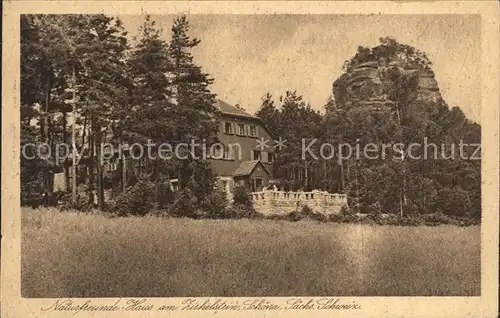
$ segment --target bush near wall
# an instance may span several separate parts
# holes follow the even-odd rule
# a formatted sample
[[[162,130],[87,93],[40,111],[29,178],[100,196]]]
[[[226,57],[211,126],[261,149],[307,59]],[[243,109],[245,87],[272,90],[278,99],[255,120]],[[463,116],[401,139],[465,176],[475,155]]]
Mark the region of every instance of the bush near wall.
[[[263,218],[263,216],[259,213],[251,206],[245,205],[246,204],[233,203],[232,205],[226,208],[225,218],[230,219],[238,219],[247,218],[252,219],[259,218]]]
[[[233,193],[233,202],[236,204],[240,204],[248,206],[253,206],[251,196],[249,192],[245,187],[238,185],[234,188]]]

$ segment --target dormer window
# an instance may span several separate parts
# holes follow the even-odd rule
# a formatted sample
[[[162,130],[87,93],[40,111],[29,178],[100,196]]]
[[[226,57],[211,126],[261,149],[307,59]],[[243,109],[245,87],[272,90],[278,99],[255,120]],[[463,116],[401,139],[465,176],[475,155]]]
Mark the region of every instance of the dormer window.
[[[224,128],[224,132],[227,134],[233,134],[232,127],[232,123],[228,122],[225,122]]]

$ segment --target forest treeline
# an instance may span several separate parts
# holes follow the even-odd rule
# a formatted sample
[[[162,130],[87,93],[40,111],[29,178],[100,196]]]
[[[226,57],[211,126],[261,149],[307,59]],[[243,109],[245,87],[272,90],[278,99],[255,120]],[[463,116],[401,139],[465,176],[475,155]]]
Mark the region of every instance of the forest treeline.
[[[438,213],[479,220],[481,215],[481,127],[467,118],[459,107],[449,107],[442,98],[427,98],[426,94],[440,95],[436,86],[430,94],[421,88],[418,81],[420,72],[430,72],[432,64],[425,54],[417,49],[388,37],[380,39],[380,45],[373,48],[360,47],[353,57],[344,63],[343,74],[333,84],[332,96],[326,100],[323,113],[315,110],[295,91],[289,91],[275,100],[271,94],[265,95],[257,115],[262,118],[268,127],[293,147],[285,147],[280,151],[276,161],[276,177],[290,180],[290,189],[320,189],[348,194],[350,208],[359,213],[386,213],[402,215]],[[380,150],[385,145],[403,145],[394,152],[388,152],[386,157],[362,156],[339,160],[338,151],[331,159],[331,152],[324,151],[326,158],[318,156],[323,144],[333,144],[339,150],[339,145],[345,144],[362,149],[368,146]],[[384,72],[358,90],[349,87],[357,66],[373,65],[382,60]],[[312,140],[316,140],[309,149],[318,159],[308,153],[304,157],[302,144],[309,145]],[[411,149],[411,159],[407,147],[412,144],[421,145]],[[383,84],[370,86],[371,82]],[[463,154],[459,149],[462,143]],[[378,102],[385,99],[386,103]]]
[[[105,141],[117,144],[146,143],[149,139],[154,145],[167,141],[173,144],[206,139],[207,143],[215,140],[218,128],[215,94],[209,90],[213,79],[194,62],[191,52],[201,41],[188,35],[190,26],[185,16],[176,17],[171,28],[170,41],[164,40],[163,31],[148,15],[131,42],[119,18],[102,15],[22,15],[21,20],[21,147],[27,143],[47,145],[52,154],[48,159],[29,160],[21,156],[21,197],[26,204],[40,193],[51,192],[55,167],[64,166],[62,162],[54,162],[57,143],[73,144],[71,129],[73,114],[76,118],[74,147],[89,160],[78,169],[78,199],[82,205],[93,203],[93,192],[97,191],[99,209],[105,208],[103,184],[108,181],[103,174],[100,150],[104,139],[111,133],[113,139]],[[205,160],[194,160],[196,154],[185,153],[186,160],[173,159],[168,162],[144,158],[134,163],[136,167],[125,184],[135,193],[146,194],[145,201],[161,201],[169,187],[168,182],[172,176],[178,177],[180,188],[185,190],[201,204],[211,195],[216,180]],[[70,169],[65,166],[65,182],[69,184]],[[152,184],[156,193],[150,197]]]

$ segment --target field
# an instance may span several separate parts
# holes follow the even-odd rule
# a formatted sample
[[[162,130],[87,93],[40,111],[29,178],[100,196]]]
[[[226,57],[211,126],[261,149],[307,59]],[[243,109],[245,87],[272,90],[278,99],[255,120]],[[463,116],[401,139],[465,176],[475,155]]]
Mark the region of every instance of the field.
[[[138,218],[107,218],[101,215],[90,215],[44,210],[22,209],[22,297],[110,297],[265,296],[381,296],[480,295],[480,228],[447,226],[429,227],[408,227],[321,223],[310,221],[295,222],[262,220],[198,220],[150,217]]]

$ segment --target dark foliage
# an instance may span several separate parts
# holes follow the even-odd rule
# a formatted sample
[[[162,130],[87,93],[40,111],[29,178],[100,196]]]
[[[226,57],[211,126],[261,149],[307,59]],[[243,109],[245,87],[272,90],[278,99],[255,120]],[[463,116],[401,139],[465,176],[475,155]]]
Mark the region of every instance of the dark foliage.
[[[203,216],[201,211],[197,210],[198,204],[198,200],[189,188],[185,188],[178,192],[174,201],[171,205],[168,206],[168,214],[174,216],[180,217],[184,217],[199,218]]]
[[[149,213],[153,209],[155,200],[155,186],[153,183],[145,181],[139,181],[138,183],[131,187],[124,193],[121,194],[116,200],[113,210],[117,215],[123,216],[132,215],[143,216]]]
[[[238,204],[246,206],[252,206],[252,202],[250,193],[249,193],[248,189],[243,186],[238,185],[234,188],[233,193],[233,199],[235,204]]]
[[[209,195],[205,197],[205,199],[201,203],[200,207],[205,217],[215,219],[222,219],[227,217],[227,211],[228,201],[226,193],[219,190],[215,190]]]
[[[253,209],[254,208],[245,204],[234,203],[229,207],[227,208],[225,214],[225,218],[235,219],[248,218],[261,218],[262,216]]]

